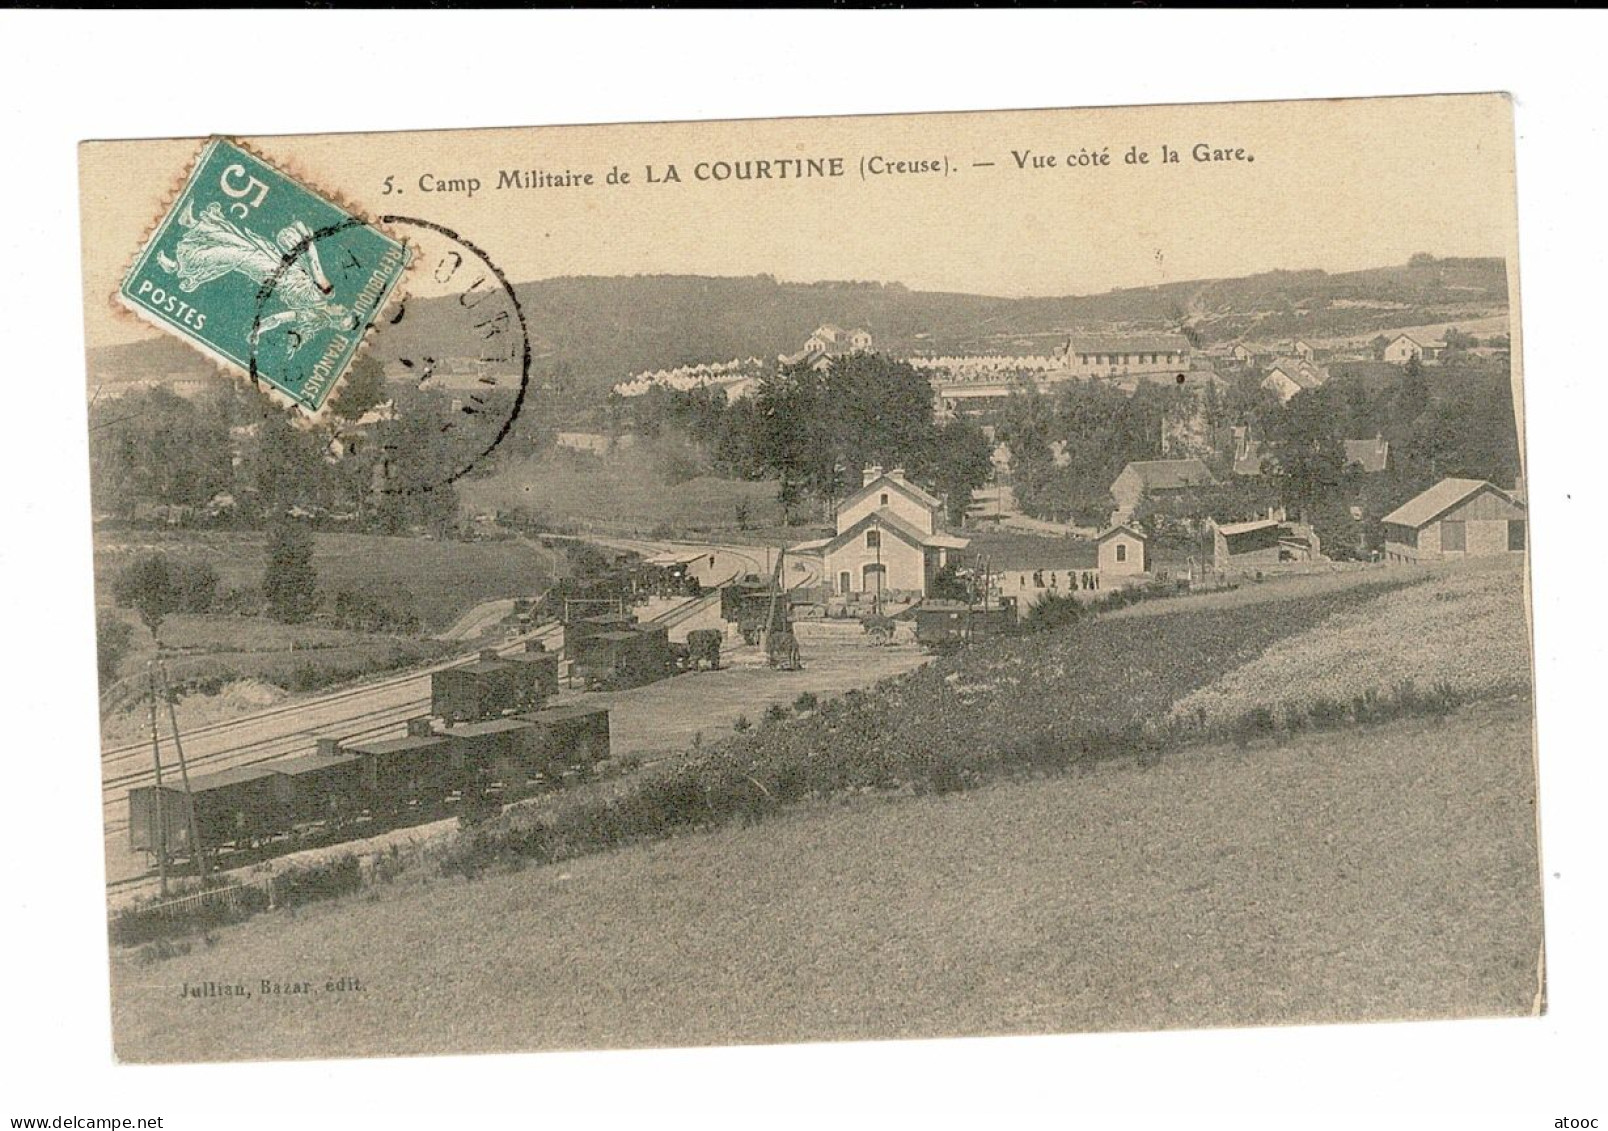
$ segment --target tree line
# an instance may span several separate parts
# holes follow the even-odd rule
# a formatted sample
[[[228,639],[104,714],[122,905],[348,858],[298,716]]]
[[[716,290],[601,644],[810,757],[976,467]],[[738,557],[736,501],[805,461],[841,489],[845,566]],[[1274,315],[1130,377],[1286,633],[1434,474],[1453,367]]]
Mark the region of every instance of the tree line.
[[[873,465],[904,468],[912,478],[928,483],[947,503],[952,523],[962,521],[974,491],[990,480],[992,447],[982,429],[971,421],[935,421],[932,387],[926,377],[907,363],[878,353],[844,355],[819,366],[802,363],[780,366],[760,379],[752,396],[731,400],[719,389],[672,390],[658,387],[638,397],[610,400],[611,428],[649,436],[681,432],[707,454],[715,474],[744,479],[771,479],[779,482],[779,500],[791,520],[829,513],[832,504],[860,484],[861,468]]]
[[[1281,402],[1254,372],[1237,376],[1221,390],[1209,383],[1197,391],[1170,386],[1141,386],[1131,395],[1099,382],[1069,383],[1051,395],[1026,388],[1000,410],[997,436],[1011,447],[1015,493],[1026,514],[1101,526],[1115,507],[1109,488],[1129,461],[1200,457],[1220,483],[1163,501],[1149,500],[1137,517],[1165,542],[1184,524],[1210,517],[1224,522],[1256,517],[1272,505],[1313,524],[1326,548],[1366,552],[1382,544],[1379,518],[1448,475],[1475,478],[1511,488],[1520,472],[1518,438],[1507,364],[1469,356],[1429,368],[1415,361],[1381,375],[1379,366],[1334,365],[1330,381]],[[1346,460],[1346,440],[1378,440],[1389,443],[1387,470],[1370,474]],[[1259,475],[1235,475],[1236,429],[1255,442]]]

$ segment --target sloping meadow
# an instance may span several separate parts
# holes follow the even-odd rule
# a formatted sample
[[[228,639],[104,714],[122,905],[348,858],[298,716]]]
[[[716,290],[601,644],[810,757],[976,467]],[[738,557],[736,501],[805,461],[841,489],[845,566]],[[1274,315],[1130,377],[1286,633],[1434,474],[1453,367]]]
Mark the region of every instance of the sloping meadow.
[[[1278,707],[1285,718],[1302,710],[1319,718],[1384,697],[1441,696],[1463,701],[1529,692],[1532,663],[1521,573],[1506,562],[1436,574],[1419,586],[1384,595],[1364,606],[1337,611],[1311,630],[1279,640],[1259,656],[1176,701],[1171,718],[1210,727],[1230,725],[1254,709]]]
[[[687,830],[757,820],[794,803],[860,792],[949,793],[1004,778],[1063,772],[1110,758],[1134,758],[1142,766],[1186,745],[1225,739],[1276,738],[1286,730],[1374,722],[1410,714],[1445,713],[1484,690],[1516,690],[1529,686],[1520,574],[1512,568],[1443,574],[1415,571],[1372,572],[1353,585],[1321,591],[1269,583],[1255,598],[1225,607],[1170,600],[1031,636],[983,642],[910,673],[831,700],[796,718],[775,719],[606,797],[564,800],[539,812],[512,812],[461,837],[441,863],[448,874],[474,875],[496,863],[550,862]],[[1489,650],[1489,672],[1454,689],[1434,683],[1463,653],[1499,636],[1509,643]],[[1287,703],[1322,688],[1341,705],[1314,723]],[[1344,684],[1331,677],[1331,654],[1356,652],[1365,649]],[[1355,709],[1337,697],[1360,686]],[[1414,690],[1414,678],[1431,685],[1423,694]]]

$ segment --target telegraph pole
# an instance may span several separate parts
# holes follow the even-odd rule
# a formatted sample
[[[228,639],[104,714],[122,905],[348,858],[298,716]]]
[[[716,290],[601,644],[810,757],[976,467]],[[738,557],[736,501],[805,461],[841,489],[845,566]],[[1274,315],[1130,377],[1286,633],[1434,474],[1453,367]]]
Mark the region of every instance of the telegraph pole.
[[[152,745],[154,773],[154,792],[157,815],[158,841],[157,848],[160,894],[164,899],[168,894],[167,863],[168,842],[165,792],[163,788],[157,717],[157,684],[154,659],[148,663],[148,679],[150,698],[150,729]]]
[[[197,818],[187,770],[187,765],[180,739],[180,732],[176,714],[176,708],[169,684],[165,664],[159,659],[157,663],[161,678],[162,690],[167,703],[174,744],[181,775],[181,779],[186,800],[186,807],[191,854],[196,864],[198,876],[203,880],[207,874],[207,861],[199,835]]]

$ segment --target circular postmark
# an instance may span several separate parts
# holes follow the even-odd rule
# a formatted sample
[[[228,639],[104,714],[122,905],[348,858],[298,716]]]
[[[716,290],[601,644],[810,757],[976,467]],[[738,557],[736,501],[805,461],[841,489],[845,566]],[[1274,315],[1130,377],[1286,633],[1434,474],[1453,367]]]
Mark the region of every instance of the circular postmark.
[[[332,453],[340,457],[362,452],[373,459],[371,490],[378,495],[424,494],[447,486],[471,472],[511,434],[528,394],[532,353],[525,313],[506,275],[481,247],[445,226],[414,217],[382,215],[377,222],[404,230],[420,285],[381,319],[380,303],[367,310],[333,310],[343,329],[368,334],[367,350],[350,368],[366,365],[373,388],[364,389],[356,406],[343,406],[344,388],[335,398],[329,423]],[[269,312],[280,281],[319,255],[320,243],[366,221],[350,218],[309,233],[285,252],[277,269],[260,285],[249,340],[249,376],[260,389],[259,350],[282,349],[293,353],[303,345],[294,328],[277,329]],[[341,262],[338,247],[334,263],[318,265],[320,270],[362,269],[363,264]]]

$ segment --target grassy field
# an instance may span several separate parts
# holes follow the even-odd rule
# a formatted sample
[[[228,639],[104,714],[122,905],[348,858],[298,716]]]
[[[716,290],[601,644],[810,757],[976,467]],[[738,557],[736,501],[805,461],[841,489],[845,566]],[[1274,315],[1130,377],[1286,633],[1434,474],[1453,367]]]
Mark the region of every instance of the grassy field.
[[[224,930],[216,946],[151,967],[118,956],[112,978],[116,1046],[122,1060],[206,1060],[895,1037],[1517,1014],[1533,1009],[1541,935],[1528,700],[1475,707],[1447,721],[1410,721],[1245,750],[1208,748],[1145,770],[1109,763],[1086,774],[890,804],[862,798],[814,805],[773,823],[674,840],[471,883],[422,877],[377,888],[367,902],[317,906]],[[246,982],[253,998],[180,999],[182,984]],[[313,982],[309,996],[262,996],[261,979]],[[361,992],[325,990],[343,975],[361,979]]]
[[[142,966],[135,951],[116,952],[114,990],[119,1054],[132,1059],[243,1057],[644,1044],[873,1037],[1518,1013],[1532,1007],[1540,940],[1529,678],[1520,569],[1509,562],[1433,569],[1371,569],[1283,579],[1200,596],[1143,602],[1040,635],[978,644],[900,675],[891,660],[878,682],[769,723],[607,784],[517,809],[410,857],[413,864],[354,898],[256,918],[171,961]],[[1483,658],[1483,676],[1421,717],[1370,709],[1250,730],[1165,725],[1177,705],[1211,693],[1254,714],[1308,694],[1339,695],[1330,660],[1356,652],[1378,678],[1419,678],[1464,652]],[[671,751],[742,705],[743,695],[682,713],[656,734],[667,686],[636,693],[647,730],[619,729],[622,748]],[[351,973],[369,989],[289,1001],[180,1000],[181,983],[335,978]],[[848,664],[807,669],[799,686],[827,693],[877,677]],[[794,689],[756,671],[751,690],[782,702]]]
[[[464,505],[474,513],[523,510],[552,528],[619,534],[650,535],[659,530],[680,534],[739,529],[739,507],[747,524],[756,527],[780,527],[783,517],[776,500],[777,483],[722,479],[704,475],[683,477],[652,452],[630,450],[612,455],[606,460],[567,452],[510,463],[488,478],[467,480],[459,486]]]
[[[1372,689],[1386,691],[1410,683],[1422,690],[1441,685],[1473,698],[1529,687],[1531,663],[1528,626],[1521,580],[1512,564],[1495,559],[1471,564],[1432,577],[1421,586],[1388,594],[1366,607],[1341,611],[1307,632],[1278,641],[1257,658],[1176,702],[1171,713],[1178,718],[1204,717],[1214,723],[1225,722],[1256,706],[1350,701]]]
[[[537,594],[546,588],[554,572],[554,553],[530,541],[444,542],[424,538],[353,534],[320,533],[314,536],[314,563],[320,590],[329,594],[341,588],[374,587],[410,597],[426,633],[443,629],[474,604],[497,598]],[[111,580],[119,568],[143,552],[156,551],[209,564],[220,576],[220,589],[258,589],[262,584],[266,541],[260,532],[184,531],[180,532],[102,531],[96,537],[95,569],[98,592],[109,597]]]

